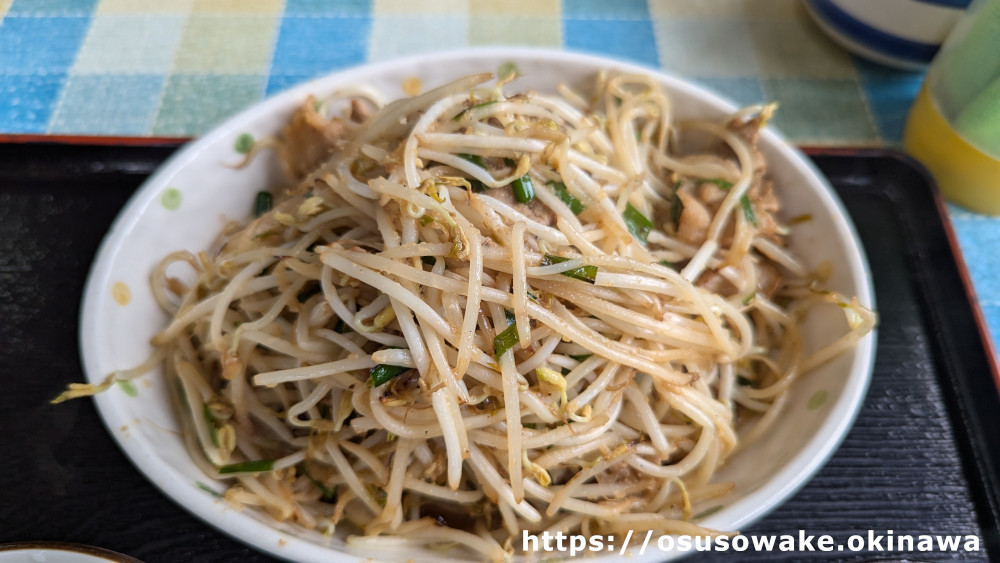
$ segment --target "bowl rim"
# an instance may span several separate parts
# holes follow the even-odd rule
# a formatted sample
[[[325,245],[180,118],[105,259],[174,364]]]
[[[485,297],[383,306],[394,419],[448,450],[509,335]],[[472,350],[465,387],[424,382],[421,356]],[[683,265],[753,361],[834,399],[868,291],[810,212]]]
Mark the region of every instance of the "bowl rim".
[[[48,556],[56,560],[60,559],[60,554],[71,554],[90,559],[95,562],[100,561],[112,563],[142,563],[141,561],[125,554],[101,547],[77,543],[61,541],[39,541],[31,540],[0,544],[0,560],[4,559],[3,555],[20,556],[26,559],[30,559],[36,556],[42,557],[31,560],[45,561]]]
[[[416,63],[507,59],[536,61],[556,65],[567,62],[648,74],[669,88],[697,97],[710,105],[731,112],[740,106],[701,86],[663,70],[628,61],[577,51],[527,47],[475,47],[424,53],[348,67],[315,78],[255,102],[173,153],[133,194],[117,216],[102,241],[87,276],[79,319],[79,343],[83,368],[88,381],[96,384],[107,375],[97,372],[97,318],[118,249],[142,218],[142,211],[158,197],[165,181],[196,159],[207,148],[240,132],[246,122],[292,107],[310,93],[329,90],[328,84],[363,83],[367,76],[394,75],[407,77],[407,69]],[[699,523],[708,527],[741,529],[780,506],[811,479],[841,445],[860,410],[871,379],[875,357],[877,327],[859,342],[843,389],[815,434],[766,484]],[[104,393],[93,397],[102,422],[131,463],[162,493],[208,525],[240,541],[277,557],[319,561],[344,552],[284,532],[276,525],[262,521],[202,492],[157,463],[154,450],[136,440],[124,439],[116,430],[129,421],[119,417],[111,399]],[[832,218],[839,236],[851,242],[846,247],[860,302],[875,309],[875,297],[871,271],[859,235],[843,203],[813,163],[770,126],[761,133],[792,167],[820,189],[815,190],[824,205],[835,211]],[[635,561],[654,560],[647,554]],[[734,512],[740,516],[723,518]]]

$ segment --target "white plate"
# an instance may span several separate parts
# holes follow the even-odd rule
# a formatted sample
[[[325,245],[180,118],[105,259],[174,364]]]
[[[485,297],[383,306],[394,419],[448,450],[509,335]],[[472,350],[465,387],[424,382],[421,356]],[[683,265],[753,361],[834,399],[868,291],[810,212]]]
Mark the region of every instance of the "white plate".
[[[20,542],[0,545],[0,563],[142,563],[138,560],[119,553],[88,545],[59,542]]]
[[[586,85],[598,70],[612,69],[653,74],[672,96],[679,117],[722,116],[735,106],[689,83],[624,62],[571,53],[529,49],[495,48],[423,55],[346,70],[294,88],[244,111],[177,153],[143,185],[121,213],[103,243],[88,279],[81,319],[81,342],[84,366],[89,382],[100,382],[112,371],[140,364],[150,352],[149,340],[168,320],[155,304],[148,285],[151,269],[165,255],[180,248],[195,251],[207,248],[226,220],[248,217],[255,192],[273,186],[278,167],[271,156],[256,159],[248,168],[238,171],[222,165],[242,159],[232,148],[239,134],[249,133],[259,138],[274,134],[297,105],[309,94],[321,96],[358,84],[373,85],[392,99],[404,96],[401,85],[406,78],[419,77],[426,89],[466,74],[496,70],[501,63],[514,62],[523,75],[517,85],[551,92],[558,82]],[[851,426],[867,388],[875,354],[873,333],[852,350],[797,383],[780,424],[765,438],[733,459],[719,477],[737,482],[737,493],[720,502],[722,507],[701,523],[724,531],[744,528],[790,497],[829,458]],[[167,495],[216,528],[277,556],[300,561],[328,561],[335,551],[345,549],[342,537],[327,538],[276,523],[252,510],[239,511],[204,490],[223,490],[199,471],[183,447],[161,375],[157,371],[136,382],[136,397],[117,387],[95,397],[106,426],[135,465]],[[788,217],[811,212],[813,220],[795,227],[793,247],[812,267],[826,259],[836,266],[829,286],[872,306],[870,274],[857,237],[840,201],[810,163],[772,131],[764,132],[761,143]],[[805,330],[811,342],[830,340],[825,319],[812,315]],[[634,561],[661,560],[666,555],[654,549]],[[842,316],[834,310],[836,326],[843,326]]]

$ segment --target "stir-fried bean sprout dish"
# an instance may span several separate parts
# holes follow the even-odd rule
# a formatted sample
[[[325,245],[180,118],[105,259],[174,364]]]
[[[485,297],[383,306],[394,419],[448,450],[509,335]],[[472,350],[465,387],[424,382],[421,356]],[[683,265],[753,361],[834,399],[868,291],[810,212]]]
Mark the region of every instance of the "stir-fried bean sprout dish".
[[[57,400],[88,395],[161,366],[169,384],[191,454],[206,474],[227,483],[226,500],[323,534],[345,531],[348,543],[368,550],[452,546],[475,558],[499,560],[518,552],[522,531],[625,535],[626,530],[715,535],[692,520],[692,507],[729,493],[734,485],[712,479],[727,458],[770,429],[797,379],[852,346],[874,327],[875,315],[853,298],[822,289],[827,272],[811,270],[788,249],[796,224],[811,217],[784,217],[757,140],[774,107],[753,107],[716,120],[674,121],[671,101],[651,76],[606,73],[585,89],[516,93],[516,76],[472,75],[419,95],[384,104],[365,88],[304,102],[276,137],[257,143],[247,160],[273,150],[288,180],[247,204],[258,216],[226,227],[210,251],[170,253],[151,274],[155,298],[173,319],[152,341],[156,352],[143,366],[112,374],[102,385],[75,385]],[[829,328],[827,344],[807,350],[798,324],[813,307],[840,307],[847,322]]]

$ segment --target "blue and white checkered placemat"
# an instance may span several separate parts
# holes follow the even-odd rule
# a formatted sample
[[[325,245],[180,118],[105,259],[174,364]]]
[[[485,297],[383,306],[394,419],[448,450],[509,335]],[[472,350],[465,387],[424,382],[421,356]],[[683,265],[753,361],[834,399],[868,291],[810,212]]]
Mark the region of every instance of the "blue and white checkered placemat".
[[[691,79],[743,104],[774,100],[782,104],[774,123],[791,141],[802,144],[896,146],[907,111],[922,79],[922,74],[892,70],[853,58],[820,33],[797,0],[428,0],[0,0],[0,133],[32,133],[145,136],[196,136],[235,112],[281,89],[336,69],[413,53],[482,45],[510,45],[560,48],[620,57]],[[951,216],[992,333],[1000,336],[1000,262],[996,253],[1000,220],[951,208]]]

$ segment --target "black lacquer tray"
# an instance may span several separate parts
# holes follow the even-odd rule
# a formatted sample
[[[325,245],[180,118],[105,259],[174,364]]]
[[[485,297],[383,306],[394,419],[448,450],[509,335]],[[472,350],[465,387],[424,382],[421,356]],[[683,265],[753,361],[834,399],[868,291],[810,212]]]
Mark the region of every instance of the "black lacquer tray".
[[[856,224],[872,266],[880,318],[877,362],[871,388],[854,428],[830,462],[796,495],[744,534],[828,534],[844,544],[851,535],[914,535],[929,534],[978,535],[981,548],[977,553],[893,551],[699,554],[693,560],[790,560],[943,559],[1000,560],[1000,404],[996,362],[939,197],[923,170],[894,152],[823,150],[809,153],[839,193]],[[78,317],[84,281],[99,244],[117,213],[141,182],[176,148],[176,142],[93,140],[66,142],[10,139],[0,143],[0,392],[0,446],[4,479],[0,492],[0,542],[55,540],[95,545],[148,561],[265,561],[269,557],[222,534],[174,504],[132,467],[105,429],[91,401],[82,400],[51,406],[47,402],[69,383],[83,379],[78,348]]]

